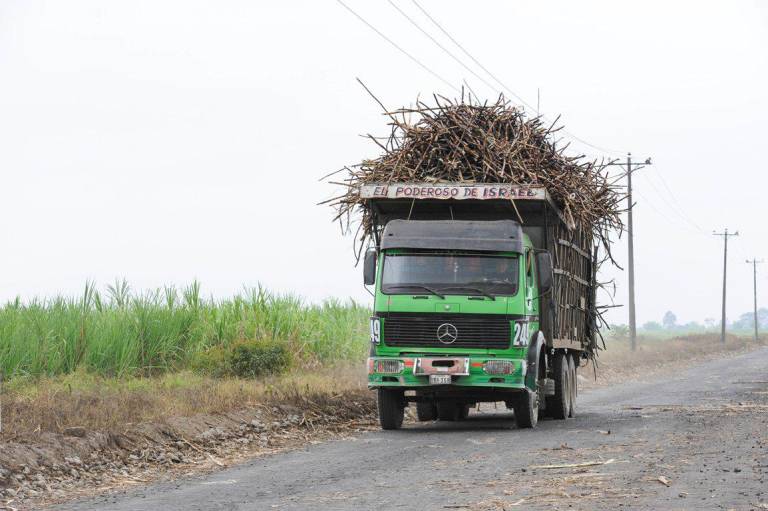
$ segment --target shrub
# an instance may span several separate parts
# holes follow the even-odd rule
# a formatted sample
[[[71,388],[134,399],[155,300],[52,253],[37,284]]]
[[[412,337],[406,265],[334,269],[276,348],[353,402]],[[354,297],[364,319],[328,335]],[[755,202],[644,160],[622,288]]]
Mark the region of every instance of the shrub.
[[[292,357],[287,345],[281,342],[262,340],[241,340],[226,346],[217,345],[194,355],[190,362],[192,369],[200,373],[216,377],[229,376],[236,376],[244,378],[253,378],[261,376],[280,373],[287,369],[292,364]]]
[[[229,357],[229,367],[233,375],[245,378],[250,378],[283,372],[291,365],[291,354],[286,344],[281,342],[260,340],[262,341],[236,341],[230,348]]]
[[[191,358],[190,365],[193,370],[200,373],[216,377],[226,376],[231,374],[229,359],[229,350],[225,347],[221,345],[216,345],[204,351],[195,353]]]

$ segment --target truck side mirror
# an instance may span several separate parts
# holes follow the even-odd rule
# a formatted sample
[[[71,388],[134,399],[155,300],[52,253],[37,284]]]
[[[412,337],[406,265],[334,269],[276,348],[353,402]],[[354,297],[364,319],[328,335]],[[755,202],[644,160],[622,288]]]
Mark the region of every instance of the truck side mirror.
[[[375,282],[377,255],[376,249],[371,248],[366,251],[364,258],[364,265],[363,269],[364,277],[364,285],[373,285]]]
[[[553,267],[551,253],[543,251],[536,254],[536,258],[539,281],[539,295],[543,294],[547,292],[552,288],[553,282]]]

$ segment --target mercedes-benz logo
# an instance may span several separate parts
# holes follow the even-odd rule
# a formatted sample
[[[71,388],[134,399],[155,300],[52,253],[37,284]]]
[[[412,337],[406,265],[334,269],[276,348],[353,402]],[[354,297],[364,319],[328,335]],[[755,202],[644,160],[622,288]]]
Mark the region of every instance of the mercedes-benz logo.
[[[436,333],[439,341],[445,344],[451,344],[457,340],[458,336],[458,330],[453,324],[445,323],[438,326]]]

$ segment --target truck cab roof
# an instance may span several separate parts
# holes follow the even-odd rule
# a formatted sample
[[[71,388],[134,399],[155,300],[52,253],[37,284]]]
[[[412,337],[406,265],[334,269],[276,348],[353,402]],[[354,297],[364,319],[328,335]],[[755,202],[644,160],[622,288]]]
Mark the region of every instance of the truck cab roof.
[[[380,249],[404,248],[414,249],[463,250],[523,253],[526,238],[519,223],[512,220],[408,220],[398,219],[387,222],[382,235]]]

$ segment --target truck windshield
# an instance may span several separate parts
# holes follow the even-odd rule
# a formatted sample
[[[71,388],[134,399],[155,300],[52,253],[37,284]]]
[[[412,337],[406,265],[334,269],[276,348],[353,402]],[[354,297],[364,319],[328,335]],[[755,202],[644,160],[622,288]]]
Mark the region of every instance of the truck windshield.
[[[404,254],[385,254],[381,286],[382,292],[389,294],[422,294],[425,286],[440,294],[453,295],[515,295],[518,289],[519,273],[518,256],[441,253],[404,253]]]

